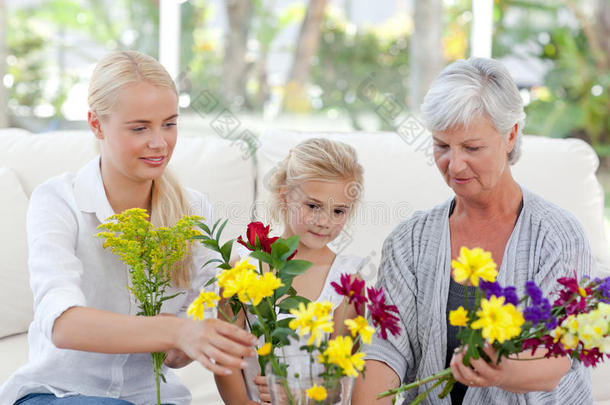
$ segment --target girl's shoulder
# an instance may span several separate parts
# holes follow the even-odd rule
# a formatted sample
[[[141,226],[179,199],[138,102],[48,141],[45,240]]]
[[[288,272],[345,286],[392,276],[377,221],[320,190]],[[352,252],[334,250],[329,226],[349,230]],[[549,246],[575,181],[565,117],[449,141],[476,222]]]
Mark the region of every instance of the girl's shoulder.
[[[359,270],[363,268],[365,263],[365,259],[361,257],[356,255],[346,254],[340,254],[336,256],[336,257],[331,266],[330,272],[339,275],[343,273],[351,274],[355,274],[359,272]]]

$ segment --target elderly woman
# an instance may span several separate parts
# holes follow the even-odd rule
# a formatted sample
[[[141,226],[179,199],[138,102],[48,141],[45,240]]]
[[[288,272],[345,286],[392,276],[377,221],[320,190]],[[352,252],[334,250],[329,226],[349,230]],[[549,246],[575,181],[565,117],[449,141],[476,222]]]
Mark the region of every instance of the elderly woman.
[[[539,358],[543,352],[537,351],[535,360],[528,350],[495,366],[480,359],[472,362],[472,368],[462,365],[462,353],[453,353],[459,344],[456,328],[448,324],[448,313],[464,303],[464,286],[453,280],[451,263],[459,254],[460,247],[480,247],[491,252],[498,266],[498,281],[503,285],[514,285],[522,293],[526,280],[533,280],[547,293],[556,288],[556,278],[576,274],[580,277],[593,274],[595,262],[582,227],[572,215],[519,185],[512,177],[510,166],[518,160],[521,134],[525,116],[520,95],[506,68],[495,60],[478,58],[454,62],[442,72],[432,85],[422,104],[422,116],[433,137],[435,162],[445,180],[455,193],[455,198],[428,211],[420,212],[398,226],[385,240],[378,283],[386,290],[390,304],[398,306],[402,330],[400,336],[384,340],[376,339],[368,350],[366,379],[358,379],[351,404],[392,403],[388,398],[375,402],[376,394],[429,375],[450,366],[458,382],[449,398],[439,399],[440,386],[423,402],[430,404],[589,404],[593,402],[588,371],[576,362],[572,364],[568,358]],[[415,389],[407,393],[407,399],[413,399],[417,393]]]

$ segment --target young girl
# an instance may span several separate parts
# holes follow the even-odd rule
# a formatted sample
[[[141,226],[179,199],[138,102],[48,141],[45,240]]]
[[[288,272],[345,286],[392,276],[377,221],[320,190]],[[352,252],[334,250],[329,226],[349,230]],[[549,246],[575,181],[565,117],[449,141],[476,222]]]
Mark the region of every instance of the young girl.
[[[175,85],[165,69],[154,59],[138,52],[115,52],[104,57],[95,68],[89,87],[89,125],[100,146],[100,155],[76,173],[70,173],[53,178],[42,184],[32,193],[27,218],[30,278],[35,300],[35,316],[29,330],[30,362],[15,373],[0,389],[1,403],[18,405],[67,404],[151,404],[157,402],[150,352],[167,352],[166,366],[182,367],[194,359],[215,373],[226,374],[233,368],[246,367],[242,356],[254,355],[254,337],[236,326],[214,319],[198,322],[171,315],[182,314],[210,276],[202,267],[210,252],[195,244],[189,258],[172,274],[173,288],[169,293],[186,292],[164,303],[162,311],[170,316],[145,317],[136,316],[137,304],[128,290],[128,268],[109,250],[102,248],[103,241],[94,237],[97,226],[112,215],[134,207],[143,208],[151,212],[151,222],[157,226],[171,226],[185,214],[203,215],[209,223],[211,215],[210,205],[200,193],[181,188],[165,169],[172,155],[177,136],[178,103]],[[190,403],[190,394],[173,373],[163,370],[168,382],[161,385],[162,403],[178,405]]]
[[[357,277],[356,273],[362,265],[362,259],[354,256],[336,255],[328,246],[339,234],[354,212],[359,199],[363,181],[363,170],[357,159],[355,150],[347,144],[323,139],[314,138],[305,141],[294,147],[280,165],[271,181],[272,201],[270,211],[273,219],[284,227],[282,238],[299,235],[299,244],[296,258],[309,261],[314,264],[303,274],[294,278],[293,285],[298,294],[314,301],[327,301],[333,302],[335,335],[339,333],[349,334],[341,321],[343,314],[342,296],[338,295],[331,285],[332,281],[339,283],[340,273],[349,273]],[[248,358],[248,366],[241,377],[238,371],[229,376],[215,376],[219,390],[226,404],[255,404],[259,401],[264,404],[271,401],[265,377],[260,376],[260,368],[255,358]],[[285,352],[297,354],[299,344],[294,342]],[[355,317],[355,311],[351,305],[347,310],[346,319]],[[243,327],[244,317],[239,320]]]

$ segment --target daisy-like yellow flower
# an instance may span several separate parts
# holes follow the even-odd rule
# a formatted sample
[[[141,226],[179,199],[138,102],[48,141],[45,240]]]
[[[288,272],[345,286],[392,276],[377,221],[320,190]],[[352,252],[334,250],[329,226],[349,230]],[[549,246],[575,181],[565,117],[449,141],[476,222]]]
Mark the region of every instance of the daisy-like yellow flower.
[[[357,371],[362,371],[364,367],[364,359],[365,353],[361,352],[358,352],[352,355],[353,342],[350,336],[338,336],[338,337],[329,341],[327,349],[323,353],[323,360],[325,360],[340,367],[345,375],[355,377],[358,375]]]
[[[317,385],[314,385],[310,388],[306,390],[306,392],[307,396],[315,401],[321,401],[325,400],[327,396],[327,392],[325,388],[316,384]]]
[[[246,286],[246,294],[250,299],[253,305],[258,305],[263,298],[269,297],[273,295],[274,291],[283,285],[280,279],[270,272],[266,272],[262,277],[257,275],[256,281]]]
[[[327,301],[323,302],[309,302],[306,307],[304,303],[299,303],[298,309],[291,309],[290,313],[296,317],[289,322],[289,327],[294,330],[298,330],[300,336],[311,334],[307,344],[319,346],[324,333],[332,333],[334,330],[332,318],[330,312],[332,309],[332,304]]]
[[[478,318],[470,325],[474,329],[482,329],[482,336],[490,343],[494,343],[496,340],[501,343],[518,335],[524,322],[524,318],[520,311],[516,309],[514,305],[510,304],[504,304],[504,297],[496,297],[494,294],[489,300],[485,299],[481,299],[481,307],[476,314]]]
[[[463,307],[462,305],[455,310],[450,311],[449,316],[449,322],[452,326],[456,326],[461,327],[467,326],[467,322],[469,321],[468,314],[468,313]]]
[[[218,286],[224,290],[222,294],[224,298],[229,298],[236,294],[240,294],[239,297],[240,301],[247,302],[247,298],[245,295],[245,289],[252,281],[256,279],[257,274],[254,270],[257,268],[248,262],[247,258],[237,263],[232,269],[224,270],[218,275]]]
[[[202,289],[199,296],[188,306],[187,311],[187,315],[196,320],[204,320],[204,308],[212,308],[216,306],[216,301],[220,301],[220,297],[214,292],[207,292]]]
[[[475,248],[471,250],[465,247],[462,247],[458,258],[451,263],[454,270],[454,277],[456,282],[461,283],[469,279],[471,284],[477,288],[479,285],[479,278],[489,282],[494,282],[497,275],[496,264],[491,257],[491,253],[479,248]]]
[[[257,354],[260,356],[264,356],[268,355],[271,351],[271,343],[269,342],[267,342],[257,350]]]
[[[360,335],[363,342],[367,344],[371,344],[371,338],[375,331],[375,329],[369,325],[366,319],[361,316],[359,316],[354,319],[348,319],[344,321],[345,325],[349,328],[352,336],[355,337],[357,333]]]

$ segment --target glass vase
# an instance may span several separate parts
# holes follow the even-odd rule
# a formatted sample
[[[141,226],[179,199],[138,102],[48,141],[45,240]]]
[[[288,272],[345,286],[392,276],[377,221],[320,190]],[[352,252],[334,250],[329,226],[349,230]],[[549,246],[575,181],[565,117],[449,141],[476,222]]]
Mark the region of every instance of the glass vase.
[[[351,398],[355,378],[346,376],[324,378],[320,376],[324,370],[322,365],[310,362],[310,357],[306,355],[297,355],[293,356],[277,357],[277,364],[268,363],[266,367],[266,375],[271,397],[271,404],[276,405],[349,405]],[[327,397],[323,400],[317,401],[308,397],[307,390],[315,385],[321,386],[326,389]],[[285,375],[278,375],[279,369],[278,364],[287,365]]]

